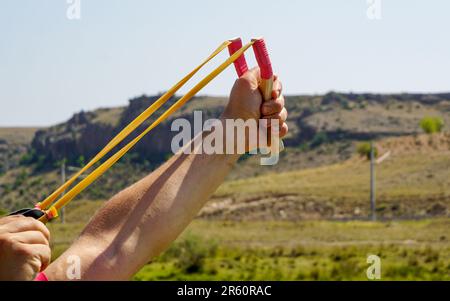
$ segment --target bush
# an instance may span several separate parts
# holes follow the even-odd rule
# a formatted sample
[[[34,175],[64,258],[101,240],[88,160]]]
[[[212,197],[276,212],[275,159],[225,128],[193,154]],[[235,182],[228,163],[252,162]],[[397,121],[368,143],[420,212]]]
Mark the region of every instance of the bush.
[[[214,257],[217,249],[217,243],[214,241],[207,241],[195,235],[187,235],[185,239],[176,242],[163,254],[161,259],[164,261],[175,258],[177,259],[177,266],[184,272],[190,274],[195,273],[201,270],[203,264],[203,260],[208,257]]]
[[[13,189],[19,188],[21,186],[25,183],[28,177],[28,173],[24,170],[22,170],[17,176],[15,179],[13,186]]]
[[[369,160],[370,160],[371,152],[371,143],[369,142],[362,142],[364,143],[360,143],[357,147],[357,152],[360,156],[364,156]],[[378,150],[374,145],[374,157],[376,158],[378,155]]]
[[[3,183],[3,188],[4,194],[10,194],[8,193],[12,192],[13,188],[12,189],[12,184],[5,183],[4,185]]]
[[[420,122],[420,126],[425,133],[429,134],[441,132],[443,128],[444,124],[442,118],[438,117],[424,117]]]
[[[340,101],[342,102],[340,103],[342,108],[345,110],[352,110],[353,108],[353,106],[348,100],[344,99]]]
[[[42,171],[46,166],[46,157],[42,155],[38,156],[36,160],[35,171]]]
[[[76,161],[76,165],[82,168],[83,167],[85,166],[85,157],[82,155],[80,155]]]
[[[34,150],[32,148],[32,150],[23,155],[20,159],[19,164],[22,165],[27,165],[32,164],[35,158],[35,154],[36,155]]]
[[[327,134],[324,132],[318,132],[320,133],[316,133],[314,137],[312,139],[310,143],[310,145],[313,149],[314,148],[321,145],[326,143],[330,141],[329,140]]]

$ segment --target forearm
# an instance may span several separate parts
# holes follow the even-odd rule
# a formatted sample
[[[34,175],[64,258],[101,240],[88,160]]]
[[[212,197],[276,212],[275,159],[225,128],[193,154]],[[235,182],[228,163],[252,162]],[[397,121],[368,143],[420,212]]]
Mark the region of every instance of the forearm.
[[[49,268],[48,273],[53,273],[56,279],[64,276],[63,272],[66,258],[71,255],[77,255],[81,257],[82,273],[82,279],[128,279],[152,258],[164,250],[183,230],[196,215],[210,196],[222,182],[239,157],[238,155],[218,155],[194,154],[177,154],[150,175],[116,195],[100,209],[72,247],[65,253]]]
[[[82,279],[112,280],[128,279],[152,258],[161,252],[176,238],[195,216],[204,204],[221,183],[239,157],[236,151],[231,155],[213,154],[215,155],[198,154],[194,151],[190,154],[177,154],[150,175],[115,196],[97,213],[76,242],[46,270],[49,280],[58,279],[65,281],[69,255],[80,256]],[[226,118],[246,120],[263,118],[278,119],[280,123],[280,137],[286,135],[288,129],[286,124],[287,112],[284,108],[284,99],[281,93],[281,84],[275,76],[271,100],[263,102],[258,86],[261,78],[259,68],[253,68],[237,80],[231,92],[229,102],[222,116],[222,127],[226,133],[224,122]],[[236,146],[235,141],[245,137],[246,151],[250,150],[249,135],[239,138],[228,132],[224,136],[224,149],[228,149],[229,140]],[[202,139],[208,133],[203,133],[197,139]],[[201,144],[194,143],[198,149]]]

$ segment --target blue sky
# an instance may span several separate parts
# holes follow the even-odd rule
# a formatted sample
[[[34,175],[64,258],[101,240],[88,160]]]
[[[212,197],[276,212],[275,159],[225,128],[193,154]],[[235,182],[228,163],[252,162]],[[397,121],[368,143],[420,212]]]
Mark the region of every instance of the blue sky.
[[[69,20],[65,14],[69,5],[66,0],[1,0],[0,8],[0,126],[44,126],[67,120],[74,112],[102,107],[126,105],[130,98],[144,94],[153,94],[168,88],[195,66],[226,38],[240,36],[247,40],[254,36],[265,36],[275,70],[281,77],[287,94],[310,94],[323,93],[331,90],[349,92],[430,92],[449,91],[450,50],[449,27],[450,0],[381,0],[381,20],[370,20],[366,14],[368,5],[366,0],[254,1],[211,1],[81,0],[81,20]],[[214,95],[227,95],[235,78],[234,71],[230,68],[200,93]],[[254,62],[252,52],[247,53],[250,62]],[[227,57],[225,52],[216,63]]]

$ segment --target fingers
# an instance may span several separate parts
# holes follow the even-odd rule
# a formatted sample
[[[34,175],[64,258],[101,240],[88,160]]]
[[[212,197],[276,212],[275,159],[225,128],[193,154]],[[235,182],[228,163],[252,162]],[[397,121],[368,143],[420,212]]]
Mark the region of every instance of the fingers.
[[[278,76],[274,75],[273,89],[272,94],[272,98],[275,99],[279,98],[282,94],[282,90],[283,90],[281,81],[278,78]]]
[[[0,218],[0,225],[5,225],[12,222],[18,220],[16,219],[21,218],[24,216],[16,215],[10,215],[12,216],[7,216]]]
[[[51,250],[48,245],[40,244],[31,244],[33,245],[25,244],[21,244],[18,248],[18,252],[25,256],[34,259],[30,263],[35,267],[37,271],[43,271],[50,264],[51,256]]]
[[[37,231],[25,231],[27,232],[23,232],[15,234],[14,235],[14,239],[24,244],[37,244],[48,245],[49,241],[45,235],[41,232]]]
[[[272,94],[272,100],[266,101],[261,105],[261,110],[262,118],[268,120],[267,127],[272,129],[271,120],[278,120],[279,129],[277,131],[280,138],[284,137],[288,131],[288,127],[286,123],[288,113],[285,107],[285,100],[282,94],[283,89],[282,84],[277,75],[274,75],[273,89]]]
[[[264,116],[263,119],[274,120],[279,120],[279,124],[281,125],[287,120],[288,114],[287,109],[283,107],[281,111],[281,112],[269,115]],[[270,121],[268,124],[268,127],[270,127]]]
[[[28,231],[39,231],[45,236],[47,240],[50,240],[50,233],[47,227],[41,222],[30,217],[18,216],[11,216],[8,223],[4,225],[7,232],[12,233],[16,233]]]
[[[288,127],[287,123],[283,123],[280,129],[279,136],[281,138],[283,138],[288,132]]]
[[[277,98],[273,100],[266,101],[262,104],[261,111],[262,115],[264,116],[276,114],[280,112],[281,112],[284,107],[285,103],[285,100],[283,95],[282,95]]]
[[[280,112],[278,116],[279,120],[285,122],[287,120],[288,114],[287,109],[283,107],[282,111]]]
[[[281,111],[285,104],[284,97],[282,94],[282,84],[277,75],[274,75],[274,78],[272,94],[272,99],[263,103],[261,111],[262,115],[268,115],[275,114]]]
[[[285,99],[282,94],[283,90],[283,86],[277,75],[273,75],[273,80],[272,99],[267,101],[262,102],[260,106],[260,114],[261,118],[269,120],[273,119],[278,120],[279,126],[279,136],[282,137],[286,135],[288,131],[288,127],[286,121],[288,117],[288,113],[285,107]],[[246,72],[238,81],[243,85],[247,85],[252,90],[259,95],[260,92],[258,86],[261,81],[260,72],[259,67],[255,67]],[[269,121],[267,125],[266,124],[267,128],[271,128],[271,122]]]
[[[286,122],[280,122],[280,124],[278,127],[274,128],[269,125],[270,131],[270,132],[272,135],[275,134],[279,137],[277,138],[282,138],[287,135],[288,131],[288,126]]]
[[[41,265],[40,271],[44,271],[48,266],[50,264],[51,258],[51,250],[49,246],[47,245],[32,245],[32,247],[40,259]]]
[[[1,217],[0,232],[0,279],[3,279],[2,275],[7,275],[8,278],[12,278],[20,280],[32,279],[37,272],[42,271],[50,264],[51,256],[51,250],[49,244],[50,234],[48,229],[40,222],[30,217],[18,216]]]

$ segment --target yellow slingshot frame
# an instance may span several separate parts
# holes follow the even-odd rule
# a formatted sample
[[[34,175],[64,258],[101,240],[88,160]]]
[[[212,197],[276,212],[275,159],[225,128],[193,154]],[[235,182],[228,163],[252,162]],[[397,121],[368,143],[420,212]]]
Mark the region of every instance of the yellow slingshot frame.
[[[261,69],[262,82],[260,87],[265,101],[271,98],[273,75],[269,57],[263,39],[253,39],[243,47],[240,38],[228,40],[224,42],[215,50],[204,61],[185,76],[145,110],[116,135],[105,147],[80,170],[52,193],[43,201],[35,205],[35,209],[42,211],[42,215],[37,219],[44,223],[58,216],[58,211],[72,200],[92,183],[102,175],[122,157],[148,133],[175,112],[230,65],[234,63],[239,77],[248,70],[245,60],[244,53],[249,47],[253,46],[257,61]],[[178,100],[151,124],[135,138],[114,154],[69,190],[68,189],[78,178],[95,164],[134,131],[157,110],[165,103],[205,65],[227,47],[231,56],[202,79],[182,97]],[[65,190],[69,191],[58,199],[57,199]]]

